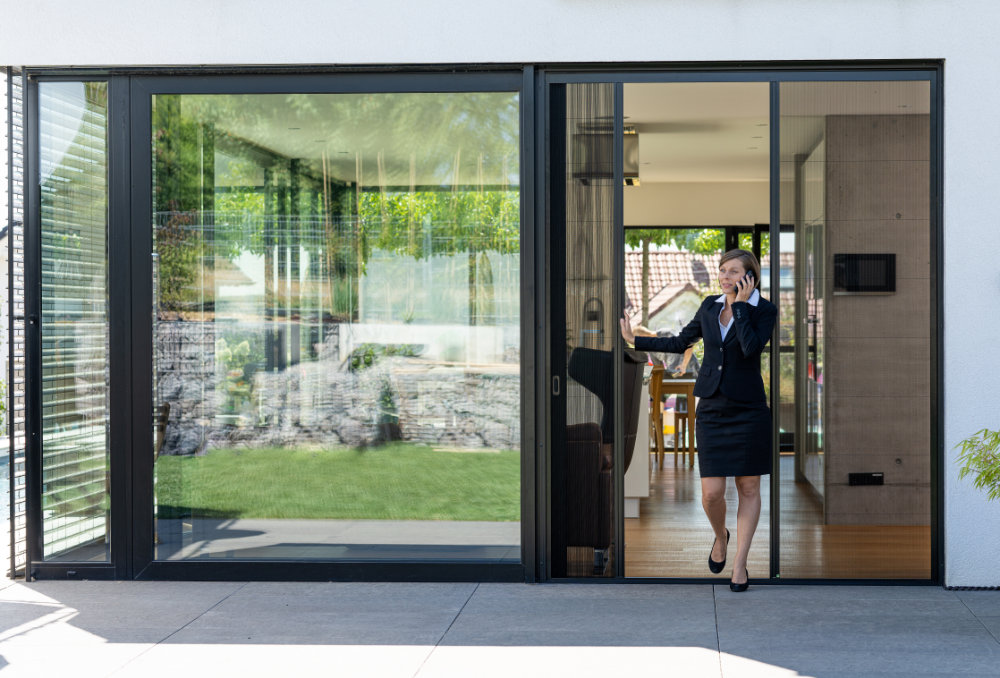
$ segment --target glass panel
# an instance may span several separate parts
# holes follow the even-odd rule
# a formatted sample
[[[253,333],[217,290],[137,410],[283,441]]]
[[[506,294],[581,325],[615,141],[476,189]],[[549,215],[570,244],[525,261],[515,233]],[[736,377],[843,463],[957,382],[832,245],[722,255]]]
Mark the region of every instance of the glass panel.
[[[795,306],[795,235],[793,231],[783,227],[780,237],[779,248],[780,261],[778,295],[771,290],[770,254],[765,254],[762,259],[762,285],[766,290],[766,295],[772,299],[777,298],[779,311],[780,367],[779,411],[775,414],[779,422],[779,442],[782,454],[791,454],[794,449],[795,411]],[[765,354],[768,359],[765,381],[765,386],[770,389],[769,378],[770,358]]]
[[[39,138],[41,217],[42,462],[43,557],[48,560],[107,561],[109,557],[108,354],[107,227],[107,84],[103,82],[39,83]]]
[[[782,403],[788,389],[794,391],[794,413],[781,409],[782,420],[794,418],[794,454],[781,457],[781,573],[782,577],[922,579],[930,578],[931,418],[930,312],[933,303],[930,264],[930,83],[925,82],[868,82],[784,83],[781,87],[781,210],[794,225],[794,299],[782,298],[782,317],[794,312],[795,384],[782,380]]]
[[[614,87],[609,84],[584,84],[566,86],[565,133],[564,222],[564,233],[553,241],[564,243],[564,316],[553,327],[564,327],[564,333],[552,333],[566,357],[565,397],[557,402],[565,408],[563,444],[553,451],[553,482],[561,485],[552,498],[560,503],[560,510],[554,513],[553,548],[562,552],[553,559],[554,576],[614,576],[614,467],[613,353],[616,312],[614,276]]]
[[[719,258],[726,247],[727,236],[752,251],[755,225],[769,222],[769,89],[767,83],[660,83],[624,85],[624,112],[626,124],[635,128],[638,137],[640,185],[624,187],[627,307],[634,311],[633,323],[660,333],[676,333],[693,318],[705,297],[722,294],[718,279]],[[647,366],[635,456],[625,475],[625,575],[632,577],[710,577],[706,562],[713,534],[702,505],[702,489],[694,432],[698,404],[690,393],[698,367],[703,364],[704,344],[698,341],[691,355],[650,355],[657,367]],[[769,476],[761,479],[762,511],[749,555],[748,567],[752,577],[767,576],[769,569]],[[733,535],[726,569],[720,576],[728,580],[735,555],[737,498],[734,480],[727,480],[726,500],[727,522]],[[767,384],[767,352],[761,358],[765,386]],[[687,373],[674,374],[687,358]],[[642,235],[649,232],[650,245],[644,245]],[[761,241],[766,252],[766,230]],[[650,462],[641,456],[652,452]]]
[[[520,560],[520,399],[519,104],[515,93],[156,95],[153,102],[155,431],[156,559],[356,559]]]

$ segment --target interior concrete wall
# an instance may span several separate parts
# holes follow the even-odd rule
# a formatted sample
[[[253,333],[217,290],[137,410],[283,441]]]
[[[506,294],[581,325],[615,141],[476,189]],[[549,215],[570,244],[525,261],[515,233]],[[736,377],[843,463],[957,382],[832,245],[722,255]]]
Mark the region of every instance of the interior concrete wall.
[[[408,3],[391,0],[371,0],[360,12],[355,4],[317,0],[223,0],[209,4],[199,0],[50,0],[19,4],[18,11],[6,13],[0,32],[0,64],[38,65],[337,64],[519,63],[648,61],[653,62],[707,62],[941,59],[945,62],[943,309],[943,396],[942,451],[944,455],[945,579],[946,585],[1000,586],[1000,568],[982,566],[1000,560],[1000,540],[984,540],[982,535],[1000,533],[1000,502],[991,502],[967,480],[958,479],[955,445],[983,426],[998,427],[991,375],[1000,374],[1000,353],[983,348],[1000,332],[1000,314],[984,313],[983,300],[996,298],[1000,285],[996,254],[1000,246],[993,199],[1000,172],[989,149],[1000,148],[1000,127],[988,123],[1000,108],[1000,70],[996,69],[995,27],[1000,23],[1000,6],[992,0],[847,0],[839,3],[826,0],[677,0],[669,3],[608,1],[567,3],[563,0],[511,0],[502,7],[442,0]]]
[[[825,512],[827,524],[928,525],[931,513],[930,362],[930,200],[929,115],[840,115],[826,117],[826,208],[826,289],[824,385],[825,395]],[[836,253],[892,253],[896,259],[896,291],[890,294],[837,294],[833,287],[833,260]],[[881,486],[849,486],[848,475],[853,472],[883,472],[885,484]]]

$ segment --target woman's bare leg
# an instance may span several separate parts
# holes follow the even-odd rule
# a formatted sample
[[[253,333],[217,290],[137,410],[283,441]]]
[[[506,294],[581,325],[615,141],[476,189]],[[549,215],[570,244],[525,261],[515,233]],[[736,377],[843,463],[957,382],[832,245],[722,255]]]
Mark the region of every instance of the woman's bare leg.
[[[715,542],[711,555],[713,561],[720,562],[725,560],[727,552],[727,543],[725,522],[726,518],[726,504],[725,499],[726,477],[702,477],[701,481],[702,489],[702,505],[715,534]]]
[[[737,583],[744,583],[746,579],[746,571],[748,555],[761,512],[760,476],[739,476],[735,479],[739,497],[737,516],[737,553],[733,563],[732,582]]]

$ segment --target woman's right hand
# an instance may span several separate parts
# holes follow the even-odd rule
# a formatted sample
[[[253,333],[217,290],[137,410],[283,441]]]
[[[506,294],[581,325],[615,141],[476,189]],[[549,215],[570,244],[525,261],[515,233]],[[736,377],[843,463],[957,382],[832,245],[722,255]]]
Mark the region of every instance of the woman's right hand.
[[[631,325],[628,318],[624,314],[620,319],[620,328],[623,339],[628,343],[634,345],[635,339],[635,335],[631,329]]]

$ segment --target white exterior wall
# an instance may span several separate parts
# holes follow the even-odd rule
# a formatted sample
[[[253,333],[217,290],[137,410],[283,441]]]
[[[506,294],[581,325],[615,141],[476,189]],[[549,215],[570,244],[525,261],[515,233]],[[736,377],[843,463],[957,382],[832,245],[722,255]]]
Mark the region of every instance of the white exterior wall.
[[[996,300],[1000,287],[1000,224],[992,207],[1000,180],[1000,169],[993,159],[1000,144],[1000,128],[992,122],[1000,108],[1000,50],[994,33],[1000,22],[1000,4],[992,0],[749,0],[509,0],[503,3],[462,3],[445,0],[371,0],[362,4],[323,0],[113,0],[33,0],[5,13],[0,31],[0,64],[30,65],[347,64],[581,62],[649,61],[670,62],[945,59],[944,383],[945,517],[946,584],[952,586],[1000,586],[1000,538],[1000,502],[991,503],[967,481],[958,481],[954,445],[979,428],[1000,426],[996,397],[986,387],[1000,375],[1000,351],[987,350],[989,339],[1000,334]]]

